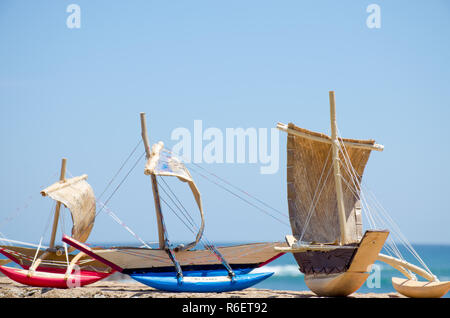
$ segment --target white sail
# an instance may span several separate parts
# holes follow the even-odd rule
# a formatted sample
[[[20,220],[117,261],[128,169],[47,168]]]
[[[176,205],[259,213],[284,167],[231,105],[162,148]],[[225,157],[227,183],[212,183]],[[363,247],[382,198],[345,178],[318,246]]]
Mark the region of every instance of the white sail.
[[[188,183],[199,209],[201,217],[201,224],[195,240],[182,248],[183,249],[189,249],[194,247],[198,243],[202,236],[204,228],[204,217],[200,192],[199,191],[193,179],[188,170],[178,157],[173,155],[162,147],[164,147],[163,141],[153,145],[151,155],[146,164],[144,172],[146,175],[165,176],[170,176],[177,177],[180,181]]]
[[[82,176],[64,180],[64,181],[57,182],[41,191],[42,196],[48,196],[64,205],[71,213],[73,223],[72,232],[72,237],[82,242],[85,242],[89,236],[94,224],[96,209],[95,195],[91,186],[86,181],[88,175],[82,175]]]

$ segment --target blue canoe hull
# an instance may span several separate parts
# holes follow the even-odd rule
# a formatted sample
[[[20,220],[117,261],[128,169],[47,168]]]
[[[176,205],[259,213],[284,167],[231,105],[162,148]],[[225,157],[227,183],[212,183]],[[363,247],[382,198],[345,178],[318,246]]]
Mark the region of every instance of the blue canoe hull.
[[[206,275],[197,275],[199,276],[187,275],[180,280],[178,280],[175,273],[171,275],[159,275],[155,273],[151,273],[129,274],[133,279],[146,285],[162,291],[177,292],[224,292],[242,290],[252,286],[268,278],[273,275],[273,272],[265,272],[267,273],[243,274],[237,274],[232,281],[228,276]]]

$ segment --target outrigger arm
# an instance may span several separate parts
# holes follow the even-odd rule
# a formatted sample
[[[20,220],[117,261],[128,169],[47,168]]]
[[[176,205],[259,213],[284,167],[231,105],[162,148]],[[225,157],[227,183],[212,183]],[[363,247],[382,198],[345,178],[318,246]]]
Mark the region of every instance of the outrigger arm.
[[[434,282],[439,282],[438,278],[434,275],[417,266],[400,259],[380,253],[377,258],[378,261],[381,261],[391,266],[399,271],[406,276],[409,280],[417,280],[414,274],[412,274],[406,270],[411,271],[426,279],[427,281]]]
[[[407,279],[403,279],[398,277],[392,277],[392,286],[401,294],[408,297],[421,298],[439,298],[445,295],[450,289],[450,282],[446,281],[442,282],[439,281],[436,276],[431,273],[426,271],[421,268],[402,260],[382,254],[378,254],[377,260],[384,262],[388,264],[399,271],[407,277]],[[416,273],[428,281],[418,281],[415,275],[410,272]]]

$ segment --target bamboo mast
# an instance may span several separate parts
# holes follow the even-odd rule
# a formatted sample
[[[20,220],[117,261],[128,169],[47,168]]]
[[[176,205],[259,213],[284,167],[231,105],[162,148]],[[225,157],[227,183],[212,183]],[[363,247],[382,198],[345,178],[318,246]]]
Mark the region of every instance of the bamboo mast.
[[[341,232],[340,243],[342,245],[348,243],[348,235],[347,231],[345,209],[343,197],[343,194],[340,170],[339,147],[339,141],[337,133],[336,113],[335,106],[335,98],[334,91],[329,91],[330,108],[331,128],[331,132],[333,157],[333,161],[334,175],[336,190],[338,210],[340,227],[340,234]]]
[[[58,225],[58,223],[60,212],[61,202],[57,201],[56,205],[54,218],[52,232],[50,241],[49,248],[52,249],[54,248],[55,238]],[[65,181],[65,176],[67,160],[66,158],[62,158],[62,162],[60,176],[60,181],[61,183]]]
[[[157,222],[158,231],[159,249],[166,249],[165,237],[165,233],[162,221],[162,216],[160,200],[156,176],[152,174],[151,177],[153,194],[155,206]],[[147,133],[145,113],[140,113],[141,125],[141,133],[145,148],[146,154],[147,161],[151,156],[151,152],[148,138]]]

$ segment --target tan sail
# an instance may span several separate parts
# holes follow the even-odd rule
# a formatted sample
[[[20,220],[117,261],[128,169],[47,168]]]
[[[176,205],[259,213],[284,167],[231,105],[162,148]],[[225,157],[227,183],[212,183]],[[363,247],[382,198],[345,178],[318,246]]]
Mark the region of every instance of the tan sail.
[[[174,156],[166,150],[165,151],[163,142],[160,142],[152,146],[152,150],[150,158],[148,158],[144,172],[146,175],[163,176],[170,176],[177,177],[180,181],[188,183],[199,209],[201,218],[201,224],[195,239],[194,241],[184,246],[179,246],[178,249],[185,250],[193,248],[198,243],[202,236],[204,229],[204,216],[200,192],[199,191],[193,179],[185,165],[175,156]]]
[[[82,176],[73,178],[58,182],[41,191],[42,196],[48,196],[58,202],[62,203],[71,213],[73,223],[72,232],[72,236],[81,242],[85,242],[89,236],[94,224],[96,208],[95,196],[92,187],[86,182],[87,174]],[[70,251],[74,250],[72,247]]]
[[[278,128],[288,132],[287,151],[287,177],[289,213],[293,234],[298,240],[304,231],[302,241],[329,243],[339,242],[341,235],[335,182],[332,172],[332,141],[330,137],[324,134],[313,132],[296,126],[291,123],[287,125],[278,125]],[[343,186],[343,198],[344,202],[348,243],[359,242],[362,236],[362,226],[359,203],[354,194],[355,189],[351,189],[347,185],[354,185],[350,176],[343,167],[341,174],[344,179]],[[377,147],[374,140],[339,139],[341,146],[348,155],[352,166],[361,180],[367,162],[373,147]],[[340,154],[341,165],[346,164],[342,154]]]

